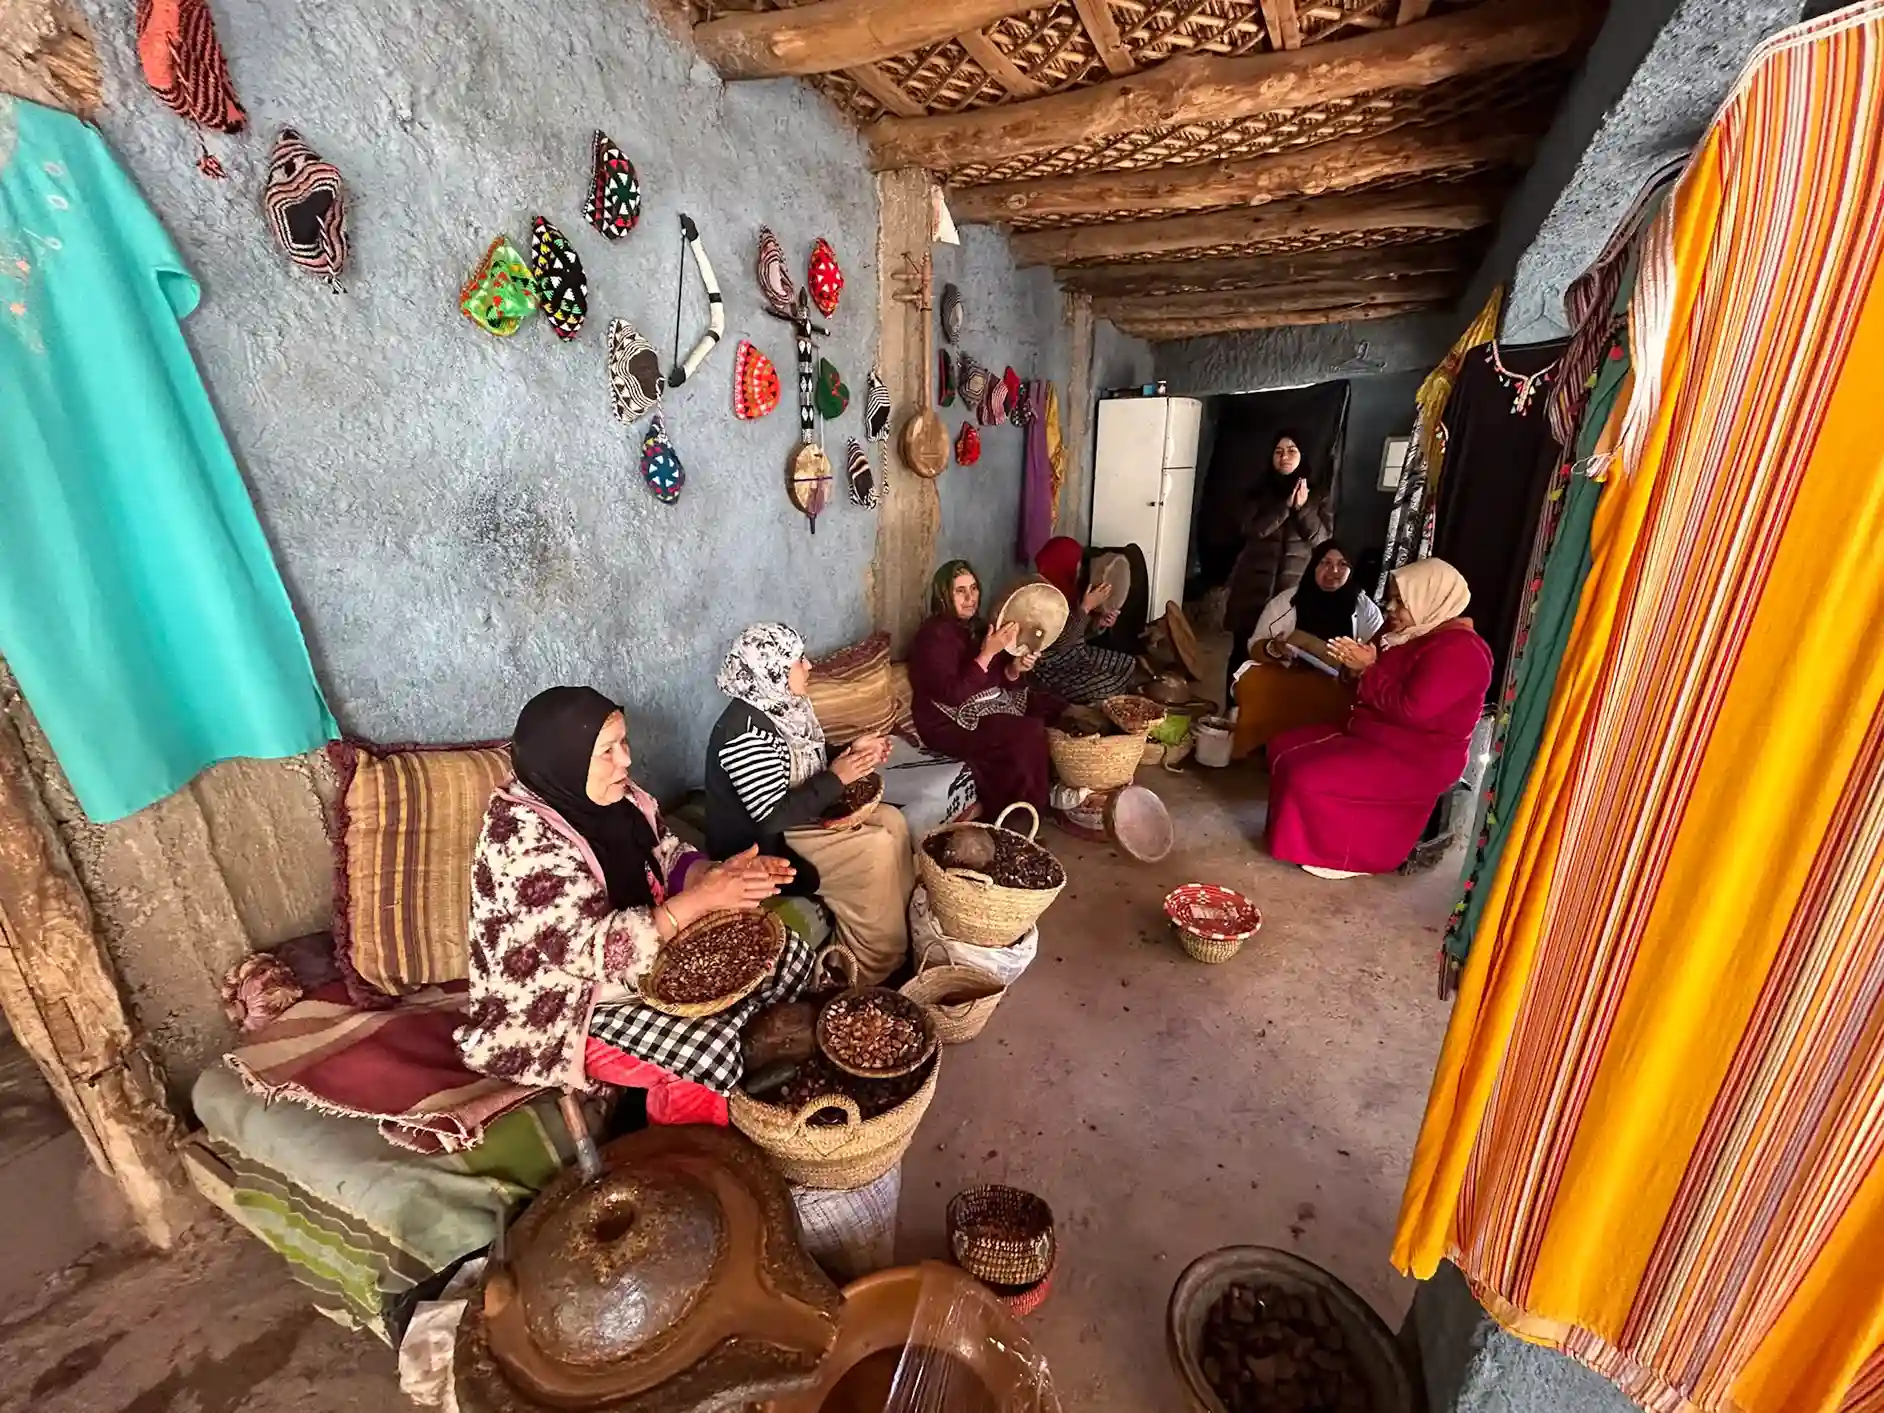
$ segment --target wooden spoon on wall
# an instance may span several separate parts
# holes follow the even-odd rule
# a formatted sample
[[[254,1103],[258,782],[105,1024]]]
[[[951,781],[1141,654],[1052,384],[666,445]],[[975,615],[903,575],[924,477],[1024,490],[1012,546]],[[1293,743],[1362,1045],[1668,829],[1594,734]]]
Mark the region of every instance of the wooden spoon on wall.
[[[926,479],[935,479],[947,468],[949,454],[949,440],[941,419],[929,404],[930,381],[933,376],[931,335],[932,269],[927,253],[919,263],[907,254],[903,257],[904,269],[895,276],[898,282],[906,282],[909,287],[892,297],[915,308],[919,315],[921,331],[921,366],[917,409],[904,425],[899,437],[899,449],[904,462],[912,472]]]

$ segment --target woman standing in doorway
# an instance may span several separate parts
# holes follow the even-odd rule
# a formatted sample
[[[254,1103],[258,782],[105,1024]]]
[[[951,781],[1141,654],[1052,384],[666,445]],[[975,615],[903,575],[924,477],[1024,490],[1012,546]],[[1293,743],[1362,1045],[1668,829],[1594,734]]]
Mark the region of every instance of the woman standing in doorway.
[[[1288,431],[1278,435],[1270,454],[1269,469],[1261,475],[1254,503],[1245,524],[1246,541],[1229,575],[1225,620],[1233,636],[1226,680],[1226,702],[1233,701],[1235,672],[1248,655],[1247,644],[1264,608],[1276,594],[1298,583],[1307,567],[1311,549],[1331,533],[1326,496],[1311,487],[1298,437]]]

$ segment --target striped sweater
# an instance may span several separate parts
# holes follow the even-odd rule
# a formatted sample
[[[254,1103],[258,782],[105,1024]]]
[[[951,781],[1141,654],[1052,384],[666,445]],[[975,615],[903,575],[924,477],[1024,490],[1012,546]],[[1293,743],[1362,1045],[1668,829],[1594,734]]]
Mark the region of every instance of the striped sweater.
[[[764,854],[790,859],[799,872],[788,893],[803,895],[817,891],[817,872],[785,844],[785,831],[812,824],[841,797],[843,785],[827,768],[796,787],[791,786],[791,756],[786,740],[769,718],[745,702],[732,701],[719,718],[709,739],[705,772],[707,800],[706,842],[708,851],[714,858],[726,858],[756,844]]]

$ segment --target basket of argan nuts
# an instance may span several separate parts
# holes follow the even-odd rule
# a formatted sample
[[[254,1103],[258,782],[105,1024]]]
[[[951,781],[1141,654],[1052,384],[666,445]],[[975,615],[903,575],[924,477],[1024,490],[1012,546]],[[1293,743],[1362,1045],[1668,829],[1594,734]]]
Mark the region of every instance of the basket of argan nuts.
[[[934,1053],[938,1042],[932,1017],[921,1004],[885,986],[847,989],[825,1003],[818,1017],[816,1035],[820,1051],[835,1067],[861,1079],[889,1079],[912,1073]]]

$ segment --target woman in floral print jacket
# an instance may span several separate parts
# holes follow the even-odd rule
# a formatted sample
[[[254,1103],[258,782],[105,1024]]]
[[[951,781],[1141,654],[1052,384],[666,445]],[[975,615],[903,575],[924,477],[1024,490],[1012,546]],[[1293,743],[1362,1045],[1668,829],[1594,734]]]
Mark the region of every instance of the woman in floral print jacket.
[[[492,795],[474,857],[470,945],[470,1013],[456,1040],[468,1068],[516,1083],[581,1090],[594,1087],[584,1063],[590,1017],[597,1003],[628,998],[661,945],[703,914],[725,908],[754,908],[791,878],[789,864],[750,852],[715,866],[663,828],[654,799],[632,783],[624,713],[592,687],[557,687],[540,694],[522,709],[512,741],[515,778]]]

